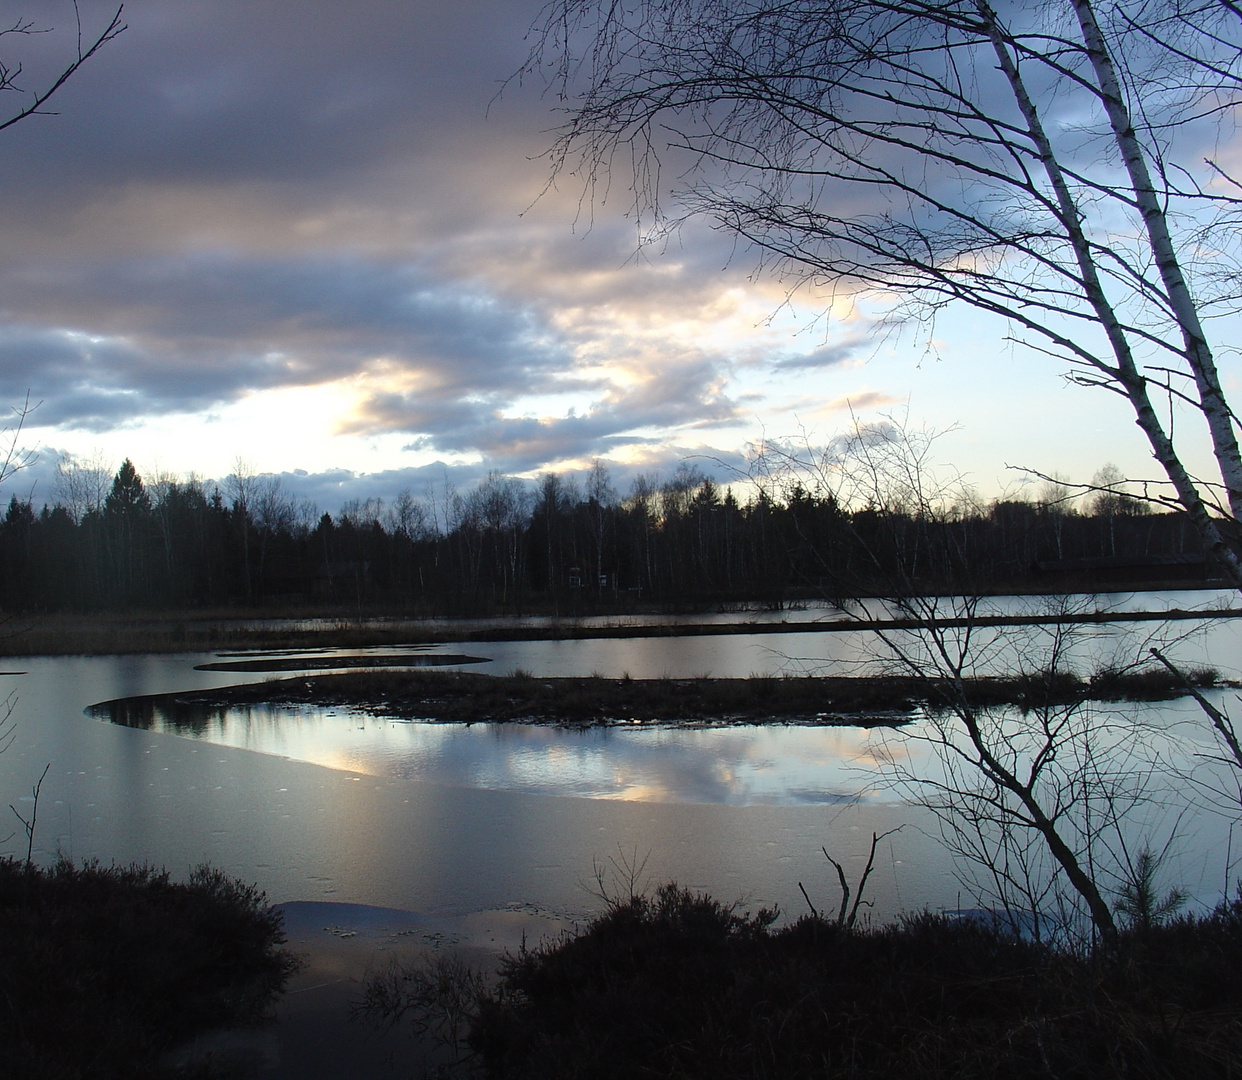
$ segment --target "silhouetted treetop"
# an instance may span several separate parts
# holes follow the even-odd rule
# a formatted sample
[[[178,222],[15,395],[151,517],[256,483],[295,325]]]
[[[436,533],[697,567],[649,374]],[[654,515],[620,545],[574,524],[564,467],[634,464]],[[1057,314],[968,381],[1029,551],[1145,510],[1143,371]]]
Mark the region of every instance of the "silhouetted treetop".
[[[105,513],[112,517],[130,518],[148,513],[151,509],[151,499],[145,488],[141,477],[130,459],[126,458],[114,478],[111,489],[105,500]]]

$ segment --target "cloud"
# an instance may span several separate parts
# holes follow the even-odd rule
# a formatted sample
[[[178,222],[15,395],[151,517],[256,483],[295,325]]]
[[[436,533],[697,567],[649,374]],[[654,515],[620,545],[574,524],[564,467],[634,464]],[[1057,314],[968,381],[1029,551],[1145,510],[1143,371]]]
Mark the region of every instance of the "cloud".
[[[556,416],[506,415],[495,399],[500,396],[447,399],[440,386],[403,393],[375,394],[360,409],[356,423],[360,428],[425,433],[415,448],[445,452],[480,452],[498,468],[508,472],[524,472],[571,459],[607,455],[620,448],[668,438],[670,432],[710,424],[715,425],[739,422],[739,411],[727,395],[715,364],[705,357],[694,363],[673,364],[659,373],[642,373],[627,387],[600,381],[601,393],[588,410]]]
[[[381,499],[388,505],[401,493],[407,492],[427,504],[443,500],[447,484],[448,490],[468,490],[483,478],[485,470],[478,466],[459,466],[436,462],[421,467],[364,472],[336,469],[313,473],[301,471],[276,474],[283,488],[297,498],[313,503],[318,513],[326,512],[338,517],[343,505],[354,500],[361,502],[371,499]]]
[[[343,9],[327,0],[257,6],[242,0],[129,0],[126,32],[65,87],[55,115],[5,132],[6,169],[0,179],[0,400],[42,398],[41,425],[92,432],[119,445],[127,430],[184,416],[187,430],[244,402],[292,400],[285,389],[317,387],[338,397],[337,434],[452,460],[475,456],[507,471],[526,472],[601,455],[651,459],[748,421],[765,402],[736,378],[744,368],[830,369],[848,361],[855,338],[803,357],[788,357],[787,331],[770,322],[787,298],[783,284],[749,281],[750,263],[734,257],[733,241],[700,222],[690,222],[657,250],[639,249],[636,225],[605,207],[579,214],[581,189],[571,176],[546,190],[549,102],[532,86],[495,92],[526,55],[524,33],[538,5],[484,0],[373,0]],[[71,45],[62,26],[32,43],[31,76]],[[308,425],[272,409],[272,440],[295,445]]]
[[[8,308],[0,322],[0,395],[13,401],[28,389],[45,403],[39,422],[106,432],[158,414],[203,411],[264,390],[340,382],[358,397],[339,429],[352,434],[399,432],[421,437],[421,449],[450,453],[482,453],[512,472],[533,469],[554,461],[607,453],[645,438],[665,438],[679,428],[737,423],[741,413],[727,392],[727,357],[616,322],[617,316],[596,312],[588,320],[550,326],[547,314],[487,292],[483,285],[439,280],[425,266],[355,258],[259,259],[213,254],[193,257],[59,262],[0,273]],[[548,394],[579,396],[582,405],[559,415],[526,414],[523,399]]]
[[[351,260],[248,260],[214,257],[60,264],[34,276],[0,273],[8,310],[0,321],[0,394],[12,400],[27,388],[47,402],[42,420],[104,429],[142,415],[203,409],[254,390],[310,385],[349,377],[381,367],[436,388],[441,405],[476,395],[506,399],[568,363],[564,347],[531,314],[479,292],[429,278],[420,267]]]
[[[730,351],[695,336],[729,318],[752,327],[760,316],[722,298],[743,279],[740,271],[721,274],[720,242],[693,245],[655,264],[636,262],[633,226],[603,215],[591,229],[573,231],[576,192],[552,190],[532,206],[547,179],[545,163],[528,160],[546,145],[547,101],[525,89],[492,101],[499,84],[524,58],[523,32],[535,9],[470,0],[447,11],[437,3],[372,3],[351,8],[348,18],[325,0],[289,9],[232,2],[163,4],[140,0],[126,6],[130,30],[66,88],[61,115],[17,128],[8,147],[24,168],[0,176],[0,189],[16,211],[0,217],[0,395],[11,400],[28,388],[45,402],[42,423],[108,434],[159,416],[203,414],[256,394],[293,387],[340,385],[342,435],[407,434],[421,452],[478,453],[523,470],[663,438],[682,427],[737,421],[727,389]],[[532,398],[575,397],[551,409]]]
[[[864,391],[852,394],[840,396],[820,406],[820,413],[830,413],[846,411],[856,413],[879,408],[886,408],[904,403],[909,399],[877,391]]]
[[[342,506],[352,500],[382,499],[389,505],[397,495],[407,491],[430,508],[434,504],[442,516],[444,499],[454,493],[463,496],[484,480],[493,467],[490,462],[462,465],[437,461],[420,467],[365,472],[337,469],[316,473],[288,472],[277,474],[284,489],[296,497],[314,503],[318,511],[338,515]],[[689,464],[721,485],[737,482],[745,472],[745,458],[734,450],[698,445],[688,452],[674,452],[664,448],[629,462],[609,462],[606,466],[615,489],[623,499],[628,494],[636,476],[641,473],[660,482],[672,477],[680,465]],[[583,480],[586,471],[583,467],[569,472]],[[36,502],[50,490],[45,486]]]
[[[58,119],[25,123],[12,131],[13,148],[31,168],[59,167],[62,189],[126,182],[136,174],[160,181],[290,180],[315,183],[405,154],[412,145],[442,151],[462,124],[477,127],[500,82],[522,60],[528,15],[520,5],[463,0],[448,9],[432,0],[371,0],[344,10],[330,0],[306,0],[296,5],[255,5],[247,0],[126,0],[127,31],[70,81],[57,97]],[[62,5],[40,20],[56,32],[21,42],[5,39],[6,59],[27,63],[31,85],[73,50],[72,12]]]
[[[795,356],[788,356],[776,361],[773,366],[781,370],[813,370],[843,366],[853,360],[861,347],[873,343],[871,339],[861,334],[853,334],[840,341],[825,345],[807,354]]]

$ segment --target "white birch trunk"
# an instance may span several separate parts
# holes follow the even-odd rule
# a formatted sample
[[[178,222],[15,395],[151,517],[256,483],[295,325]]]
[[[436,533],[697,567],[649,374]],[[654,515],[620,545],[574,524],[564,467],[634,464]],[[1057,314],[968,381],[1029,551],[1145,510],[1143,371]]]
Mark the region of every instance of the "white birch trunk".
[[[1215,455],[1226,491],[1229,509],[1235,519],[1242,519],[1242,462],[1231,413],[1222,390],[1214,359],[1174,247],[1165,213],[1153,185],[1142,146],[1137,137],[1108,48],[1095,16],[1092,0],[1071,0],[1081,28],[1084,42],[1114,137],[1129,175],[1133,193],[1145,225],[1153,257],[1166,290],[1168,302],[1183,339],[1183,353],[1196,384],[1201,410],[1207,423]]]
[[[1109,340],[1117,366],[1115,370],[1101,363],[1100,367],[1128,398],[1156,459],[1160,463],[1204,541],[1236,587],[1242,590],[1242,562],[1209,512],[1196,485],[1184,467],[1151,402],[1147,390],[1147,381],[1138,370],[1126,333],[1102,285],[1090,246],[1082,230],[1080,213],[1050,140],[1009,50],[1009,42],[987,0],[976,0],[976,8],[985,22],[1001,69],[1008,81],[1055,194],[1062,225],[1074,251],[1084,292]],[[1229,429],[1233,461],[1238,463],[1238,446]],[[1235,473],[1242,482],[1242,461]]]

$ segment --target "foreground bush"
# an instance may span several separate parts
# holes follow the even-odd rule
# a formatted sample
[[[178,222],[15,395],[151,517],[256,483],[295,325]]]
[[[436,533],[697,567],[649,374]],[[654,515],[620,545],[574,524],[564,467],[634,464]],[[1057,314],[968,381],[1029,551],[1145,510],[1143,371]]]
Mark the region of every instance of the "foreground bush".
[[[519,1078],[744,1077],[959,1078],[1090,1077],[1222,1077],[1242,1075],[1242,901],[1223,906],[1208,917],[1183,919],[1124,937],[1118,957],[1075,955],[1019,939],[981,924],[924,914],[892,926],[853,932],[809,916],[781,930],[769,930],[770,913],[751,916],[669,884],[655,895],[617,902],[578,936],[528,950],[507,961],[498,988],[480,998],[468,1040],[489,1076]]]
[[[296,962],[278,947],[284,942],[280,915],[267,906],[264,894],[203,866],[185,883],[170,882],[169,874],[146,867],[75,866],[64,861],[49,869],[28,868],[18,860],[0,861],[0,1074],[24,1080],[161,1076],[160,1055],[206,1029],[256,1019],[283,987]]]

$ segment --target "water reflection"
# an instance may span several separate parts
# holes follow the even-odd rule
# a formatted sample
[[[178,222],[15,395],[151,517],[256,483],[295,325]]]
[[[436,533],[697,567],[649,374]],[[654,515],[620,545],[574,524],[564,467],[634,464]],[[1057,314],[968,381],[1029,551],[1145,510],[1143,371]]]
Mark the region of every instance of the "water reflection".
[[[92,707],[91,714],[114,723],[307,762],[357,774],[492,790],[663,803],[708,803],[733,806],[836,804],[868,795],[855,764],[870,759],[870,729],[798,725],[674,726],[640,724],[582,729],[530,724],[457,724],[393,720],[350,709],[284,705],[213,706],[164,700],[139,699],[108,702]]]
[[[804,806],[896,802],[912,793],[890,783],[895,774],[934,776],[935,749],[923,737],[923,720],[902,729],[784,724],[714,726],[643,724],[574,728],[522,723],[472,724],[395,720],[348,708],[307,705],[211,706],[162,697],[109,701],[89,708],[93,716],[116,724],[314,764],[350,774],[493,791],[654,803],[738,806]],[[1211,749],[1211,739],[1190,700],[1147,706],[1093,706],[1096,750],[1112,757],[1145,751],[1147,757],[1187,771]],[[1140,732],[1159,749],[1134,743]],[[1014,713],[1017,731],[1024,724]]]
[[[219,709],[190,714],[184,731],[131,710],[131,726],[98,722],[82,715],[89,702],[220,687],[265,676],[195,670],[214,657],[200,655],[32,658],[11,664],[30,672],[10,680],[18,692],[18,739],[0,758],[0,789],[14,802],[52,761],[40,811],[36,856],[150,861],[176,869],[207,860],[266,889],[274,899],[335,899],[439,913],[461,913],[526,901],[573,914],[594,908],[585,889],[594,861],[625,851],[649,856],[648,880],[676,880],[755,907],[776,903],[793,917],[806,908],[798,882],[821,904],[835,903],[837,883],[821,845],[858,877],[872,834],[905,823],[911,826],[890,839],[871,886],[878,920],[921,906],[962,908],[968,897],[935,837],[936,823],[877,782],[884,755],[917,754],[922,749],[876,728],[684,730],[643,729],[588,733],[536,729],[438,728],[393,723],[348,713],[258,709],[225,720]],[[468,649],[493,660],[480,670],[504,673],[518,666],[538,675],[688,676],[778,673],[803,656],[807,670],[843,672],[842,657],[874,651],[874,635],[812,633],[757,637],[472,643]],[[1150,808],[1169,811],[1170,823],[1154,821],[1144,831],[1157,845],[1176,832],[1166,878],[1209,904],[1220,898],[1227,854],[1238,851],[1228,817],[1177,815],[1198,793],[1184,790]],[[1182,662],[1216,664],[1226,675],[1242,669],[1242,620],[1209,622],[1171,653]],[[1201,764],[1213,750],[1193,701],[1154,706],[1148,722],[1172,733],[1184,759]],[[1214,606],[1219,598],[1201,593],[1108,598],[1109,606]],[[548,781],[555,761],[590,798],[547,797],[571,786]],[[307,670],[335,651],[305,657]],[[801,739],[773,750],[769,738]],[[437,646],[427,653],[457,652],[462,646]],[[778,783],[770,767],[790,770]],[[859,792],[862,802],[834,803]],[[1101,645],[1114,632],[1100,627]]]
[[[527,629],[544,628],[559,632],[574,628],[664,626],[694,624],[716,626],[741,624],[809,624],[847,620],[864,609],[873,617],[893,617],[901,614],[900,608],[880,599],[860,600],[844,608],[826,601],[809,599],[772,606],[742,604],[717,611],[596,615],[534,615],[464,618],[453,616],[408,617],[215,619],[212,625],[235,630],[257,630],[287,632],[355,632],[361,629],[419,633],[441,630],[445,633],[500,631],[516,625]],[[1238,606],[1237,592],[1226,589],[1198,589],[1074,595],[1070,601],[1082,609],[1102,612],[1223,609]],[[1003,595],[978,599],[980,614],[1021,614],[1046,609],[1063,598]],[[941,602],[946,612],[962,605],[961,598],[945,597]]]
[[[342,707],[252,705],[230,708],[164,700],[118,700],[93,708],[94,715],[120,725],[288,758],[355,774],[485,790],[639,802],[760,806],[834,805],[853,800],[884,801],[892,795],[876,779],[909,745],[862,727],[636,725],[573,730],[523,724],[475,725],[393,720]],[[539,676],[629,673],[635,677],[774,674],[800,666],[821,672],[874,665],[878,645],[872,633],[783,634],[781,653],[763,636],[488,642],[477,647],[490,658],[485,670],[504,672],[520,668]],[[1064,650],[1081,670],[1127,664],[1145,653],[1158,626],[1075,626],[1070,639],[1048,626],[976,628],[970,645],[980,674],[1031,667],[1053,647]],[[1234,619],[1175,625],[1169,632],[1195,660],[1235,668],[1242,651],[1242,623]],[[319,650],[252,658],[251,664],[279,661],[282,670],[325,670],[342,666],[387,666],[394,654],[386,650]],[[454,666],[479,659],[434,646],[417,651],[417,662]],[[1149,611],[1168,605],[1188,607],[1202,595],[1147,595],[1140,606]],[[1042,600],[999,597],[988,604],[1007,613],[1038,610]],[[1179,710],[1161,707],[1158,716],[1170,717]],[[1115,598],[1102,607],[1127,605]],[[911,648],[927,647],[915,637]]]

